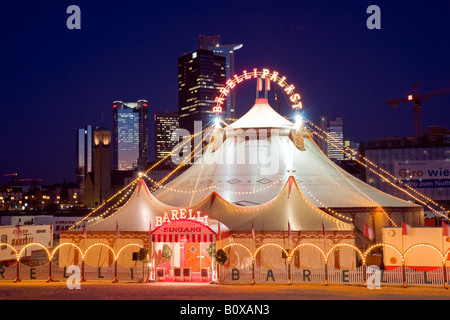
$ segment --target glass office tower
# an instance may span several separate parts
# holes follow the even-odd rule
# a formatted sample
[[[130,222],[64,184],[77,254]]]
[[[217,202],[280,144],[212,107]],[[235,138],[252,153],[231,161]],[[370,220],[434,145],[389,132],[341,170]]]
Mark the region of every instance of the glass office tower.
[[[226,79],[229,79],[233,77],[235,73],[234,68],[234,57],[235,51],[243,47],[243,44],[238,44],[224,45],[220,44],[220,36],[200,35],[199,38],[199,48],[209,50],[214,52],[214,54],[225,57],[226,59],[225,69],[226,73]],[[226,118],[235,118],[235,103],[236,91],[232,90],[231,94],[226,98]]]
[[[226,58],[222,56],[216,55],[213,51],[200,49],[184,55],[178,58],[178,88],[179,120],[180,128],[188,130],[192,135],[194,132],[194,121],[201,121],[203,127],[212,125],[215,115],[212,110],[215,104],[214,100],[218,93],[220,87],[225,86],[226,76]],[[225,108],[224,112],[226,115],[226,107]]]
[[[148,161],[148,102],[145,100],[140,100],[136,102],[125,103],[117,100],[113,104],[113,132],[114,136],[113,143],[113,166],[114,170],[133,170],[141,163],[145,165]]]
[[[175,130],[179,128],[179,120],[178,113],[174,112],[159,112],[154,114],[155,128],[155,137],[156,141],[155,145],[156,149],[156,156],[157,160],[162,159],[172,152],[173,148],[177,145],[177,141],[172,141],[172,134]]]

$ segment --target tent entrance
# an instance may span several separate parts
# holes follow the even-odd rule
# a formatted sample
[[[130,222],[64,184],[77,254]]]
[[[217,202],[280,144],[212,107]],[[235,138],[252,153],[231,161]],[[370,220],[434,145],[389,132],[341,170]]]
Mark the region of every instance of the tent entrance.
[[[159,281],[210,281],[212,272],[214,267],[212,262],[211,253],[211,248],[216,240],[216,233],[207,225],[191,219],[181,219],[170,222],[158,227],[152,231],[151,236],[154,260],[153,264],[156,270],[156,279]]]

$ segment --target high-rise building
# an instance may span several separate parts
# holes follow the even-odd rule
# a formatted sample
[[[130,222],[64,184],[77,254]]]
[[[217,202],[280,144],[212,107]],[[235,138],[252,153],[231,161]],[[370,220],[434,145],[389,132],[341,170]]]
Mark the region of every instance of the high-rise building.
[[[79,188],[84,188],[85,180],[89,172],[92,172],[93,166],[93,130],[91,125],[87,125],[82,128],[76,129],[76,183]]]
[[[92,171],[88,173],[85,182],[84,195],[83,202],[89,206],[97,206],[103,203],[111,194],[111,130],[110,130],[102,126],[100,127],[96,127],[93,131],[93,143],[92,152],[94,161],[93,164]]]
[[[319,126],[321,130],[320,134],[324,136],[325,138],[325,134],[328,133],[328,121],[327,116],[320,116],[319,121]],[[318,139],[318,145],[319,147],[325,155],[328,155],[328,143],[326,139]]]
[[[110,196],[111,190],[111,145],[110,147],[111,140],[111,130],[104,127],[100,127],[95,129],[93,133],[94,137],[93,156],[94,154],[94,202],[97,204],[101,204]]]
[[[178,92],[179,122],[180,128],[188,130],[192,135],[194,132],[194,121],[201,121],[203,126],[207,126],[212,124],[215,116],[212,110],[215,104],[214,100],[217,95],[219,88],[224,86],[226,81],[226,58],[216,54],[211,50],[198,49],[198,50],[184,55],[178,58]]]
[[[113,166],[114,170],[131,170],[141,165],[146,165],[148,161],[148,102],[145,100],[125,103],[121,101],[115,101],[113,105]]]
[[[177,112],[159,112],[154,114],[155,128],[155,136],[156,156],[157,160],[161,159],[165,157],[171,153],[177,142],[172,140],[171,138],[174,131],[179,128],[179,118]]]
[[[220,36],[218,35],[213,36],[207,35],[199,35],[199,48],[208,50],[212,51],[217,55],[224,56],[226,59],[226,64],[225,68],[226,72],[226,79],[229,79],[233,77],[235,73],[234,70],[234,55],[235,51],[243,47],[243,44],[238,44],[224,45],[220,44]],[[232,90],[230,95],[226,98],[226,118],[235,118],[235,90]]]
[[[344,146],[343,131],[343,119],[337,116],[334,120],[330,120],[328,124],[328,133],[329,135],[327,148],[328,150],[328,157],[331,159],[340,160],[344,160],[344,154],[342,150]]]

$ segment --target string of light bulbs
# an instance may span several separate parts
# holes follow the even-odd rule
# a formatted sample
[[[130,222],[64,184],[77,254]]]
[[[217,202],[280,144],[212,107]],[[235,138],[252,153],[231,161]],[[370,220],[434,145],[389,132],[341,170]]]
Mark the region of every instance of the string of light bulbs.
[[[85,220],[108,204],[114,199],[130,188],[126,193],[126,196],[130,194],[131,187],[133,187],[139,181],[140,177],[139,175],[138,177],[132,180],[129,184],[125,186],[110,197],[104,202],[89,213],[69,228],[68,230],[71,230],[81,223],[81,222],[85,221],[90,222],[96,219]],[[186,139],[176,146],[175,146],[171,152],[148,168],[144,173],[145,174],[149,173],[152,170],[165,161],[175,153],[179,151],[185,145],[197,136],[202,134],[214,126],[209,126],[198,132],[189,136],[189,139]],[[113,206],[109,208],[102,214],[99,216],[95,218],[102,217],[107,213],[116,207],[123,201],[125,196],[122,196]]]
[[[309,135],[310,139],[315,146],[329,162],[332,165],[336,172],[338,172],[351,186],[366,198],[370,201],[376,204],[380,210],[381,210],[391,223],[393,225],[397,228],[397,225],[390,216],[384,209],[381,205],[374,200],[359,188],[356,186],[346,177],[342,173],[336,166],[322,151],[317,145],[311,135],[310,130],[307,130],[307,134]]]
[[[173,170],[165,177],[158,182],[155,181],[157,185],[162,184],[166,180],[184,164],[188,158],[192,157],[198,147],[203,144],[203,139],[195,146],[194,150],[192,150],[190,154],[186,156],[185,157],[178,167],[177,167]],[[121,204],[121,202],[125,200],[121,199],[123,200],[114,204],[114,205],[95,219],[91,219],[90,221],[95,220],[90,226],[92,226],[100,222],[100,221],[104,221],[114,216],[117,211],[113,213],[106,217],[105,216],[106,214],[116,207]],[[147,177],[148,179],[147,173],[151,171],[151,169],[150,169],[140,174],[136,181],[137,182],[143,177]],[[208,127],[206,130],[210,129],[206,134],[206,136],[212,132],[212,127]],[[149,191],[152,192],[158,188],[153,188]],[[98,220],[98,217],[104,218],[102,220]],[[130,192],[134,189],[129,189],[129,193]],[[202,150],[208,146],[206,145]],[[186,141],[191,141],[192,139],[188,140]],[[172,153],[176,151],[174,148],[175,151],[172,151]]]
[[[219,191],[233,194],[244,195],[249,195],[254,194],[265,191],[276,185],[278,185],[283,181],[282,177],[274,182],[262,188],[256,190],[248,191],[234,191],[226,189],[223,188],[217,185],[211,185],[197,190],[196,192],[202,192],[210,190]],[[162,188],[169,191],[180,193],[189,194],[194,192],[196,191],[190,190],[182,190],[171,187],[163,186],[159,186]],[[151,178],[146,175],[143,176],[148,179],[152,184],[156,184],[158,182]]]
[[[342,152],[347,155],[353,157],[357,155],[379,170],[383,172],[393,178],[397,182],[401,184],[425,199],[426,200],[422,200],[413,195],[409,192],[390,180],[388,178],[367,165],[367,163],[359,160],[355,158],[354,160],[385,181],[395,188],[401,191],[406,194],[413,199],[422,204],[438,215],[448,220],[450,218],[443,214],[432,207],[425,201],[427,201],[437,206],[448,214],[448,210],[438,204],[431,199],[395,177],[387,171],[379,167],[365,157],[361,155],[353,149],[349,148],[354,154],[351,154],[346,151],[345,148],[341,148],[329,140],[313,130],[311,130],[312,133],[329,143]],[[326,136],[334,140],[337,140],[326,132]],[[312,123],[308,121],[310,123],[316,128],[323,132],[322,130]],[[341,145],[343,144],[339,142]]]
[[[378,166],[367,158],[355,150],[349,147],[345,147],[349,150],[354,154],[352,156],[356,155],[365,161],[361,162],[356,159],[355,160],[379,176],[384,178],[387,182],[392,182],[383,176],[379,173],[372,170],[366,165],[368,164],[374,167],[378,170],[382,172],[394,180],[395,182],[400,184],[418,195],[422,197],[427,201],[435,205],[444,211],[448,212],[449,211],[425,195],[409,185],[405,183],[400,179],[399,179],[389,172],[381,167]],[[324,133],[328,137],[342,145],[342,143],[324,131],[320,127],[309,121],[308,122],[318,130]],[[395,187],[409,195],[406,190],[400,188],[394,184]],[[346,152],[344,147],[340,151]]]

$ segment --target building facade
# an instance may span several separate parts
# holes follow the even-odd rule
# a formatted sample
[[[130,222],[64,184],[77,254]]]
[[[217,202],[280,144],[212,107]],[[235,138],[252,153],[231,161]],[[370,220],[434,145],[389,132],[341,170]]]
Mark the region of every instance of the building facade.
[[[207,35],[199,35],[199,48],[212,51],[217,55],[222,56],[226,58],[226,63],[225,67],[226,75],[226,79],[229,79],[233,77],[235,73],[234,68],[234,57],[235,51],[243,47],[243,44],[238,44],[224,45],[220,44],[220,36],[218,35],[213,36]],[[233,90],[226,100],[226,118],[235,118],[235,98],[236,92]]]
[[[75,181],[79,188],[84,188],[84,184],[88,173],[92,172],[93,164],[93,129],[92,125],[87,125],[82,128],[76,129],[76,174]]]
[[[194,121],[201,121],[203,127],[207,126],[212,124],[215,115],[212,110],[215,104],[214,100],[220,87],[225,86],[226,76],[226,58],[216,54],[211,50],[198,49],[198,50],[184,55],[178,58],[178,90],[179,122],[180,128],[188,130],[192,135],[194,132]]]
[[[84,193],[84,203],[90,206],[97,206],[103,203],[111,194],[111,130],[102,127],[98,127],[93,131],[94,139],[93,153],[94,161],[93,172],[87,175]]]
[[[149,143],[148,130],[148,102],[145,100],[140,100],[136,102],[125,103],[121,101],[115,101],[113,105],[113,166],[114,170],[131,170],[141,165],[146,165],[148,161],[148,147]]]
[[[344,145],[343,130],[343,121],[341,117],[337,117],[329,121],[328,126],[328,131],[329,137],[327,147],[327,154],[330,159],[339,160],[344,160],[344,154],[341,149],[342,149]]]
[[[445,206],[450,205],[450,131],[440,130],[441,134],[436,133],[439,131],[429,127],[423,138],[419,139],[412,137],[401,138],[397,137],[390,137],[367,141],[362,142],[360,148],[363,155],[381,168],[392,174],[398,181],[399,186],[409,185],[427,197]],[[406,194],[399,189],[389,183],[387,183],[368,168],[366,170],[366,182],[371,185],[381,190],[400,198],[406,198]]]
[[[177,112],[159,112],[154,114],[155,128],[155,138],[156,158],[157,160],[162,159],[172,152],[172,150],[178,142],[172,139],[172,133],[179,128],[179,118]]]

